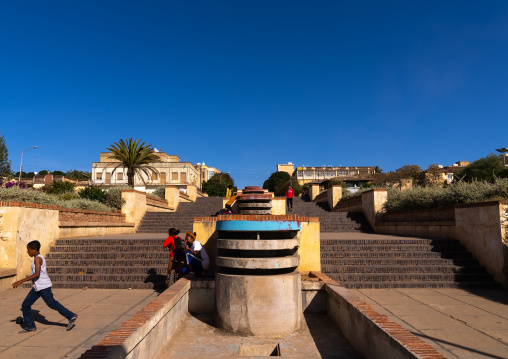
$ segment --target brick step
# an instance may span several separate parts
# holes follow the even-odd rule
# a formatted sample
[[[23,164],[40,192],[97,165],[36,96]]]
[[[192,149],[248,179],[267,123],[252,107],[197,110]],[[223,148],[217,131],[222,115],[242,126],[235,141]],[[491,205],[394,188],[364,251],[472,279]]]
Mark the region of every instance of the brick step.
[[[325,252],[350,252],[349,253],[361,251],[362,252],[369,252],[400,251],[425,252],[429,251],[434,252],[457,252],[464,248],[457,244],[446,245],[410,244],[388,244],[384,245],[378,244],[373,245],[369,244],[365,245],[334,245],[322,246],[322,251]]]
[[[116,246],[120,245],[127,246],[146,246],[144,245],[153,246],[161,246],[167,237],[167,233],[159,239],[108,239],[104,238],[98,239],[58,239],[55,244],[54,248],[61,246],[73,246],[80,245],[78,246],[99,245]]]
[[[165,277],[167,277],[166,270],[151,274],[53,274],[51,277],[52,282],[57,283],[61,283],[73,281],[80,282],[103,282],[114,283],[118,282],[131,283],[143,283],[149,277],[156,279],[165,280]]]
[[[388,258],[380,258],[376,259],[370,258],[340,258],[326,259],[327,265],[336,266],[409,266],[420,265],[424,266],[433,265],[455,265],[459,266],[478,265],[478,261],[473,258],[456,258],[448,259],[437,257],[439,258],[422,258],[410,259]]]
[[[462,273],[389,273],[391,274],[383,273],[331,273],[340,283],[353,282],[413,282],[411,281],[428,282],[436,281],[439,282],[449,281],[456,282],[473,282],[492,281],[492,277],[488,274]]]
[[[348,266],[326,265],[322,266],[322,272],[341,274],[350,274],[371,273],[375,274],[398,273],[416,274],[423,273],[460,273],[483,274],[487,274],[485,268],[479,265],[473,266],[438,265],[427,266],[417,264],[419,265],[405,266],[378,266],[372,265],[362,266],[346,265]]]
[[[328,258],[394,258],[444,258],[448,259],[461,258],[472,258],[471,254],[465,251],[439,253],[441,252],[417,252],[395,251],[371,252],[331,252],[321,252],[321,262],[325,264]]]
[[[460,241],[453,239],[421,239],[407,238],[401,237],[403,238],[389,239],[367,239],[369,240],[361,239],[320,239],[321,247],[332,245],[375,245],[398,244],[428,244],[432,245],[439,244],[444,244],[448,245],[455,244],[460,245]]]
[[[52,277],[55,275],[66,275],[70,274],[75,275],[88,275],[119,274],[124,275],[133,274],[140,275],[149,274],[155,270],[156,273],[166,273],[168,261],[165,263],[157,263],[157,265],[147,266],[77,266],[73,267],[53,266],[47,268]]]
[[[53,253],[50,251],[46,256],[47,259],[87,259],[85,258],[94,259],[133,259],[142,258],[146,260],[151,259],[159,259],[163,258],[167,259],[169,254],[167,251],[149,252],[140,253],[138,252],[125,252],[119,253],[109,252],[87,253],[71,252],[67,252]]]
[[[47,268],[70,266],[73,267],[88,267],[86,266],[96,267],[100,266],[105,268],[114,267],[124,267],[128,266],[141,267],[158,267],[167,266],[169,259],[169,252],[166,257],[155,259],[144,259],[143,257],[139,257],[127,259],[126,258],[104,259],[52,259]]]
[[[349,289],[377,289],[400,288],[454,288],[458,289],[487,288],[499,288],[498,284],[494,282],[452,282],[448,281],[442,282],[438,281],[434,282],[420,282],[416,281],[412,282],[401,282],[393,281],[391,282],[341,282],[340,285]],[[331,273],[327,275],[336,280]]]
[[[159,288],[161,289],[165,288],[163,280],[159,281],[146,283],[142,282],[135,283],[117,282],[118,283],[106,282],[53,282],[53,288],[66,289],[82,289],[86,287],[89,289],[155,289]]]
[[[163,252],[168,250],[162,247],[163,241],[162,239],[158,245],[115,245],[111,244],[89,245],[78,245],[60,246],[58,245],[51,248],[51,254],[63,253],[76,252],[114,252],[118,253],[131,252],[141,253],[150,252]]]

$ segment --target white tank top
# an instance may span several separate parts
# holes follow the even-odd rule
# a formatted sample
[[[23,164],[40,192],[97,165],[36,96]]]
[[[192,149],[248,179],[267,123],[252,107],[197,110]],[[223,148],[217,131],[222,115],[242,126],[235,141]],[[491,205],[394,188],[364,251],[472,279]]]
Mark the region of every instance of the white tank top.
[[[32,274],[35,274],[35,258],[37,257],[41,257],[42,261],[39,278],[33,281],[33,287],[35,291],[40,291],[40,290],[48,288],[52,286],[52,283],[48,275],[46,267],[46,262],[44,257],[40,254],[35,257],[33,262],[32,263]]]

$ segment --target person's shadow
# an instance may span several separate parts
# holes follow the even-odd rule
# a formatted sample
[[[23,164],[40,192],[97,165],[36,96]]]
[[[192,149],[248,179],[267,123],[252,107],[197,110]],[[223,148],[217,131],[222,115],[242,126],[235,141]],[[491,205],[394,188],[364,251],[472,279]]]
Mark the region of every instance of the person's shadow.
[[[32,308],[32,314],[35,322],[46,325],[51,325],[56,326],[67,327],[67,324],[65,323],[53,322],[46,319],[46,317],[41,314],[39,310],[33,310]],[[22,329],[23,327],[23,322],[22,317],[18,317],[17,319],[13,320],[11,321],[17,323],[15,324],[19,324]]]

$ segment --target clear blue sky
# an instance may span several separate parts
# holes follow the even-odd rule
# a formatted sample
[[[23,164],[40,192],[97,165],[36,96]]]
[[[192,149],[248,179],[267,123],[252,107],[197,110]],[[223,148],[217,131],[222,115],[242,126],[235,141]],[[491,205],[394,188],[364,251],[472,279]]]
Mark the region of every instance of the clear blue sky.
[[[0,2],[0,131],[5,138],[14,171],[18,171],[21,151],[36,144],[39,148],[24,153],[24,170],[91,170],[91,164],[108,145],[122,138],[135,137],[193,163],[204,162],[231,174],[239,187],[262,184],[278,163],[292,162],[298,165],[380,166],[385,172],[411,163],[425,168],[432,163],[450,165],[458,160],[475,160],[508,145],[508,2],[502,1],[101,1],[6,1]]]

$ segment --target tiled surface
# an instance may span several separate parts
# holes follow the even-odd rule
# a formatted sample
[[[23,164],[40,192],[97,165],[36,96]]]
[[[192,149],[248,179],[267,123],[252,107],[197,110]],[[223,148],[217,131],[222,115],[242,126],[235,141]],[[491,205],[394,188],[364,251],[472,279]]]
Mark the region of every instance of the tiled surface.
[[[88,348],[102,340],[106,334],[115,329],[157,297],[158,293],[152,290],[90,289],[86,290],[64,289],[53,289],[55,299],[79,315],[75,328],[68,332],[66,330],[67,320],[54,310],[50,310],[40,298],[32,307],[38,330],[32,333],[19,334],[21,327],[13,322],[17,317],[22,315],[20,311],[21,304],[29,290],[28,288],[17,288],[0,292],[0,352],[0,359],[29,358],[77,358]]]
[[[387,316],[432,346],[448,358],[508,358],[508,291],[504,290],[484,289],[463,290],[459,289],[365,289],[353,290],[349,290],[372,306],[374,310]]]

